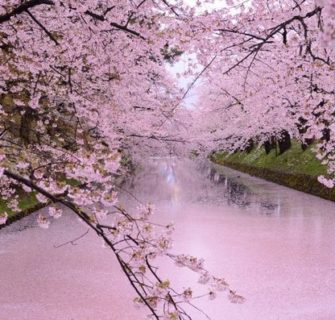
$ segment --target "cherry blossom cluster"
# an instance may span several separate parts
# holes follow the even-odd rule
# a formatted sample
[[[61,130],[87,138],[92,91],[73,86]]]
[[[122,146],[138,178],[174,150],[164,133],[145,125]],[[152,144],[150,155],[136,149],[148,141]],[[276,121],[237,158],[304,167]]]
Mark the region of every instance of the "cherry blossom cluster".
[[[159,125],[160,118],[168,111],[177,93],[173,82],[162,65],[166,56],[173,57],[168,41],[169,30],[162,30],[161,23],[167,24],[184,11],[175,14],[173,7],[163,3],[156,4],[146,1],[135,3],[131,1],[19,1],[5,0],[0,5],[0,160],[1,176],[5,167],[25,177],[30,177],[34,183],[52,193],[69,195],[80,205],[89,205],[97,201],[108,203],[113,190],[113,175],[120,171],[119,164],[122,157],[119,149],[134,148],[142,137],[150,141],[154,127]],[[7,192],[4,183],[1,194],[9,200],[10,209],[18,209],[15,197],[11,197],[13,189],[28,188],[12,180]],[[38,200],[45,202],[44,196],[38,195]],[[68,181],[78,182],[76,186]]]
[[[37,222],[42,228],[49,229],[53,220],[61,217],[65,208],[70,209],[104,241],[104,245],[113,251],[125,275],[137,294],[137,302],[146,307],[154,319],[190,319],[181,304],[192,300],[193,292],[190,288],[181,293],[175,292],[168,280],[161,280],[156,267],[151,264],[154,258],[166,255],[170,257],[172,225],[158,227],[148,220],[154,210],[151,205],[141,206],[137,213],[130,213],[118,206],[115,177],[122,174],[121,164],[124,149],[140,152],[155,143],[184,143],[170,132],[174,125],[171,120],[183,96],[173,79],[167,71],[165,65],[177,60],[183,51],[192,50],[191,42],[202,26],[197,20],[195,8],[184,5],[183,0],[172,4],[165,0],[154,1],[110,0],[23,0],[3,0],[0,6],[0,197],[8,202],[8,212],[0,214],[0,224],[5,224],[11,211],[19,211],[18,196],[21,192],[33,192],[40,203],[51,204],[46,213],[38,214]],[[214,297],[219,280],[211,276],[210,297]],[[211,21],[207,16],[204,21]]]
[[[252,142],[257,146],[273,139],[280,139],[284,131],[305,145],[314,142],[316,155],[328,168],[328,177],[320,177],[319,181],[330,187],[334,186],[335,112],[335,89],[334,84],[335,74],[334,15],[335,1],[270,1],[255,0],[244,6],[240,1],[229,2],[235,9],[217,11],[217,15],[222,14],[215,19],[215,14],[209,15],[213,22],[206,24],[207,28],[202,28],[195,37],[194,49],[198,56],[198,61],[203,64],[202,85],[199,90],[200,106],[193,123],[192,135],[197,134],[199,144],[207,149],[222,149],[232,152],[239,149],[243,150]]]
[[[102,219],[94,217],[97,228],[104,231],[104,236],[105,246],[111,246],[116,254],[128,276],[136,287],[139,294],[134,300],[135,304],[139,307],[148,307],[151,311],[150,318],[157,319],[189,319],[189,316],[185,310],[184,305],[193,306],[193,300],[207,295],[210,299],[214,299],[219,291],[227,290],[229,299],[234,303],[241,303],[244,299],[231,290],[225,280],[211,275],[204,267],[204,260],[188,255],[176,255],[171,253],[173,224],[161,225],[150,222],[151,217],[154,212],[153,204],[139,205],[136,215],[131,216],[122,208],[115,206],[115,211]],[[157,268],[153,263],[156,258],[165,256],[171,259],[180,267],[186,267],[200,274],[199,283],[209,286],[208,294],[194,295],[195,290],[189,287],[178,293],[173,287],[169,279],[162,279]]]
[[[334,20],[335,10],[335,1],[333,0],[325,1],[327,0],[319,0],[315,2],[321,7],[323,7],[324,23],[322,37],[321,35],[323,45],[327,48],[332,49],[334,49],[335,45],[335,24]]]

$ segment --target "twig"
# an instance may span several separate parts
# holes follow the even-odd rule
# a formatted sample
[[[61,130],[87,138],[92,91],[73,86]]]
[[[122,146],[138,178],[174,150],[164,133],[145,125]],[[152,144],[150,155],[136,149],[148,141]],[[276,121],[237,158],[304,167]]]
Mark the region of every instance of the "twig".
[[[72,240],[66,242],[59,245],[54,245],[54,248],[59,248],[68,244],[75,245],[76,245],[78,244],[74,242],[77,241],[81,239],[86,236],[89,232],[89,229],[87,229],[87,231],[78,237]]]

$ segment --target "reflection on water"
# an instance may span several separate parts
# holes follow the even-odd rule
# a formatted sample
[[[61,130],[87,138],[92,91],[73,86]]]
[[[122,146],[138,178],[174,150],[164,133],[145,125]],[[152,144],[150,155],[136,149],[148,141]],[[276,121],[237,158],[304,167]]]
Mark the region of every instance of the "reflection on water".
[[[236,205],[241,208],[259,208],[258,212],[269,214],[273,214],[275,213],[280,214],[280,203],[276,202],[274,202],[273,195],[264,196],[260,197],[260,195],[252,191],[242,179],[240,175],[234,176],[229,176],[228,171],[224,172],[217,171],[219,170],[211,164],[207,170],[207,177],[214,183],[221,186],[223,191],[223,195],[226,200],[228,205]]]
[[[154,202],[161,201],[166,201],[175,206],[184,202],[192,203],[226,205],[239,208],[254,214],[277,215],[281,214],[281,209],[282,195],[270,191],[265,193],[263,187],[258,188],[254,181],[235,171],[212,164],[207,161],[200,162],[196,164],[192,161],[182,160],[175,158],[156,158],[151,161],[146,163],[144,168],[138,172],[133,182],[127,187],[137,190],[141,189],[140,195],[143,199],[147,199]]]
[[[176,176],[175,169],[175,162],[173,161],[171,162],[167,162],[163,163],[163,165],[162,172],[165,177],[165,179],[171,195],[171,201],[174,202],[178,201],[178,197],[180,192]]]

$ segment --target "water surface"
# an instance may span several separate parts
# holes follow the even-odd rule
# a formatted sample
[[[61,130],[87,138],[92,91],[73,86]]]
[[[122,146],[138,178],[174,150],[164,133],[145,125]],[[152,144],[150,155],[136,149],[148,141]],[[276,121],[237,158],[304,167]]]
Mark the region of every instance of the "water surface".
[[[174,236],[174,252],[185,252],[205,258],[207,268],[216,275],[224,276],[231,286],[247,299],[243,305],[232,305],[222,294],[212,303],[206,298],[198,303],[213,319],[252,320],[335,320],[335,203],[251,177],[229,169],[205,164],[200,166],[190,161],[174,159],[154,159],[146,162],[143,168],[125,188],[121,201],[130,206],[136,205],[132,196],[156,203],[155,221],[164,222],[174,221],[177,227]],[[70,213],[52,224],[48,231],[35,227],[34,216],[29,217],[0,231],[0,320],[8,320],[54,320],[120,320],[144,319],[144,314],[134,308],[131,301],[134,293],[123,277],[111,252],[102,248],[101,243],[91,232],[80,240],[66,245],[62,244],[83,234],[88,230]],[[185,287],[198,278],[165,263],[162,268],[179,288]]]

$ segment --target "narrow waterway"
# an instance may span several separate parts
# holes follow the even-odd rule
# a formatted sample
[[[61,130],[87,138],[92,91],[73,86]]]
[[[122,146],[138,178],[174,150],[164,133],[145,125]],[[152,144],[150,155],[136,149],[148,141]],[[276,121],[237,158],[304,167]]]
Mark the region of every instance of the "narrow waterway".
[[[152,201],[156,207],[155,221],[163,222],[174,221],[176,226],[174,237],[174,251],[178,253],[188,253],[205,258],[207,269],[219,276],[224,276],[231,286],[247,299],[243,305],[232,304],[222,295],[212,302],[205,298],[197,303],[215,320],[335,320],[335,203],[283,187],[224,168],[208,164],[198,165],[188,160],[168,159],[159,158],[148,161],[125,189],[120,201],[131,207],[136,204],[132,196],[144,201]],[[92,320],[141,320],[144,314],[133,307],[131,300],[134,294],[119,270],[112,254],[101,246],[101,242],[91,233],[72,243],[62,244],[84,234],[87,229],[69,213],[61,219],[55,221],[47,231],[36,227],[33,215],[0,231],[0,320],[8,320]],[[197,276],[189,275],[169,265],[163,265],[162,270],[177,286],[184,287],[197,280]],[[194,315],[193,320],[201,319]]]

